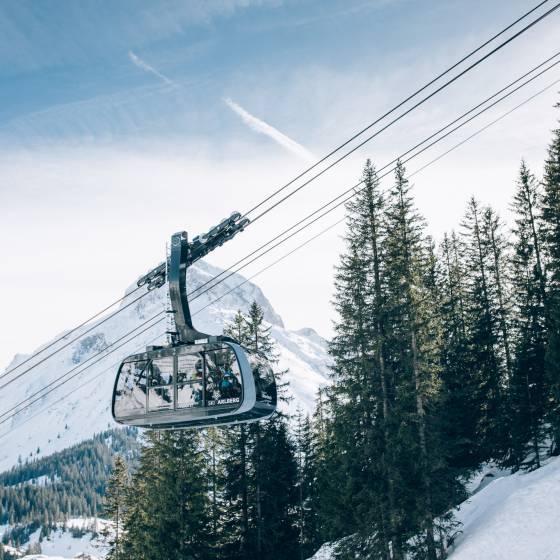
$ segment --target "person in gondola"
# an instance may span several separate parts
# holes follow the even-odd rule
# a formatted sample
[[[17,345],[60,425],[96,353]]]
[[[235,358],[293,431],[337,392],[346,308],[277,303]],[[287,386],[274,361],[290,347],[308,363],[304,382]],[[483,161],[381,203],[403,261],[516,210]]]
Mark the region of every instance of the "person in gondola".
[[[229,370],[224,373],[219,385],[220,393],[222,398],[232,398],[239,397],[241,393],[241,386],[236,376]]]

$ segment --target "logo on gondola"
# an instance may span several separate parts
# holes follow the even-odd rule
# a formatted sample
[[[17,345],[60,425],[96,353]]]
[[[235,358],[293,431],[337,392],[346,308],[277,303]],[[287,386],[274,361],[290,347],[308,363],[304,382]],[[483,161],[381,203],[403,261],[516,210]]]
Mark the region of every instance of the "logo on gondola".
[[[228,404],[232,404],[239,403],[241,398],[237,397],[235,398],[227,398],[208,401],[208,406],[212,406]]]

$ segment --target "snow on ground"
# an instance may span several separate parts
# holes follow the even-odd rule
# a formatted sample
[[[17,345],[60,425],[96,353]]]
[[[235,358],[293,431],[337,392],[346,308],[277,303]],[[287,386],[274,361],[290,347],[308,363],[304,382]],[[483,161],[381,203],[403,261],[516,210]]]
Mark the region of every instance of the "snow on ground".
[[[48,536],[39,542],[40,529],[32,534],[26,543],[21,546],[19,551],[11,548],[10,552],[14,554],[18,552],[23,553],[31,544],[40,543],[41,553],[22,556],[25,560],[36,560],[40,559],[61,560],[80,558],[95,560],[103,558],[106,552],[106,548],[99,533],[105,529],[110,528],[110,521],[94,518],[73,518],[63,523],[59,523],[57,529],[51,531]],[[78,535],[77,531],[86,533]]]
[[[456,517],[462,524],[462,533],[458,536],[449,556],[449,560],[560,560],[560,457],[551,459],[540,469],[530,472],[519,472],[505,477],[503,471],[496,471],[492,477],[485,476],[486,470],[481,476],[480,485],[469,499],[462,503],[456,513]],[[333,560],[334,547],[333,543],[325,543],[310,560]]]
[[[560,458],[555,458],[538,470],[527,473],[519,473],[494,480],[460,506],[457,517],[463,524],[463,534],[458,537],[449,560],[560,560]]]

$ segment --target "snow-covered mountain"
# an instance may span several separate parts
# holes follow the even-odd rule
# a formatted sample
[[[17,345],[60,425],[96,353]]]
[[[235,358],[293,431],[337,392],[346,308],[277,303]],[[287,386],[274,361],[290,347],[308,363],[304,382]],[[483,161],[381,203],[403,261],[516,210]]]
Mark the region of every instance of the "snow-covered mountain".
[[[121,311],[113,318],[101,323],[101,319],[72,333],[12,373],[0,375],[0,385],[60,348],[61,350],[0,391],[0,414],[44,388],[49,383],[69,372],[64,385],[48,394],[7,422],[0,424],[0,472],[17,463],[18,459],[35,458],[61,450],[113,425],[110,410],[111,395],[117,366],[124,357],[141,350],[147,345],[165,342],[165,331],[171,328],[163,313],[167,304],[166,287],[155,290],[131,304],[142,292],[131,293],[137,284],[133,283],[121,305]],[[259,287],[235,273],[211,291],[192,301],[191,308],[194,323],[199,330],[213,334],[220,334],[225,323],[232,319],[237,310],[246,311],[254,300],[263,308],[266,320],[272,327],[272,334],[278,344],[280,359],[279,367],[289,369],[287,376],[294,399],[290,405],[294,409],[298,406],[307,411],[311,411],[317,387],[327,382],[328,358],[325,341],[312,329],[307,328],[289,332]],[[188,284],[190,292],[222,271],[200,260],[196,265],[189,269]],[[17,354],[5,371],[10,370],[26,359],[25,355]],[[137,327],[134,337],[121,338]],[[154,321],[139,327],[144,322],[157,315]],[[105,356],[97,363],[99,351]],[[92,361],[96,363],[81,373]]]

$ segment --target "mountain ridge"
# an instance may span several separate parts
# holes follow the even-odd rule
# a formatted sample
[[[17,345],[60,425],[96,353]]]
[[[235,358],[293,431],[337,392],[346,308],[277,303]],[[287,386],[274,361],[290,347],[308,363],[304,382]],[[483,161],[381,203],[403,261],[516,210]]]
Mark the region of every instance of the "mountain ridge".
[[[0,471],[4,471],[17,463],[18,458],[34,459],[66,448],[115,425],[110,413],[111,393],[118,363],[126,356],[139,351],[148,344],[166,343],[165,332],[173,326],[162,321],[160,325],[140,328],[139,335],[116,350],[123,335],[165,310],[167,303],[166,287],[149,292],[137,302],[130,304],[138,295],[131,285],[127,290],[116,315],[108,320],[103,317],[78,329],[70,335],[65,331],[51,342],[44,343],[38,350],[52,344],[51,348],[32,358],[26,368],[40,361],[56,350],[61,350],[25,375],[21,380],[6,387],[0,394],[0,411],[6,411],[71,370],[77,376],[62,387],[43,397],[0,426]],[[211,284],[200,290],[200,297],[192,298],[191,309],[194,323],[199,330],[213,334],[221,334],[224,325],[232,319],[237,311],[247,312],[250,304],[255,301],[263,308],[265,321],[269,324],[279,352],[279,368],[288,370],[287,377],[294,399],[288,406],[294,411],[298,406],[311,414],[317,388],[328,381],[328,365],[327,342],[311,329],[288,330],[260,288],[237,273],[228,274],[220,284],[207,293],[203,293]],[[188,270],[187,288],[192,292],[224,271],[204,261],[199,261]],[[30,356],[17,353],[5,372],[11,369]],[[68,392],[72,392],[66,399],[56,402]],[[75,342],[67,343],[79,337]]]

